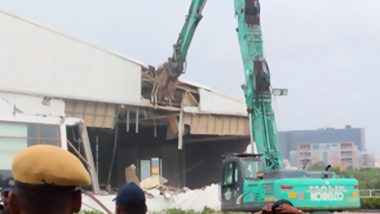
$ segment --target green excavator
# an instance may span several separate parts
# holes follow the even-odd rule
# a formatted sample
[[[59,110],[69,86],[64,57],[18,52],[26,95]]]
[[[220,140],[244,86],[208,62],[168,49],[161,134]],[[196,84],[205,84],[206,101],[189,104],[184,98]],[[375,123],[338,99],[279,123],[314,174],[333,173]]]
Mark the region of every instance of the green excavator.
[[[309,172],[301,169],[297,170],[284,169],[284,161],[280,149],[272,104],[273,89],[271,88],[269,67],[264,56],[262,36],[260,21],[260,5],[259,0],[234,0],[235,12],[238,22],[237,31],[244,68],[245,83],[243,87],[249,119],[252,148],[252,153],[232,155],[224,159],[220,186],[221,206],[223,211],[253,211],[261,209],[264,205],[282,199],[286,199],[292,202],[295,207],[307,211],[331,211],[352,209],[360,207],[360,198],[357,180],[352,178],[339,178],[332,172],[325,171],[321,172]],[[186,60],[186,56],[197,26],[202,17],[201,13],[207,0],[192,0],[191,6],[184,25],[174,48],[173,55],[166,62],[157,68],[158,77],[168,81],[163,81],[156,91],[163,91],[164,97],[170,100],[174,87],[170,83],[175,83],[184,70]]]

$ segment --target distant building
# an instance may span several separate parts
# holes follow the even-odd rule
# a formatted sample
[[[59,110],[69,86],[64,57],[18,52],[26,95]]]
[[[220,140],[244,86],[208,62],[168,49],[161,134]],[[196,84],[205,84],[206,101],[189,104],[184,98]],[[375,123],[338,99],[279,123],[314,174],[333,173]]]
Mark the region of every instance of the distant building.
[[[366,152],[362,152],[360,156],[359,162],[360,168],[371,168],[375,167],[375,159],[374,154]]]
[[[380,158],[376,157],[374,161],[375,166],[376,168],[380,168]]]
[[[290,151],[289,161],[292,166],[297,166],[297,160],[298,156],[297,151]]]
[[[297,156],[297,166],[301,168],[306,165],[309,166],[314,164],[318,162],[323,162],[326,164],[330,164],[334,167],[342,167],[347,168],[349,167],[356,168],[360,167],[360,162],[359,162],[361,155],[356,146],[353,142],[336,142],[334,143],[312,144],[298,144],[296,152]],[[295,153],[292,151],[292,155]]]
[[[319,144],[339,142],[353,142],[356,146],[359,151],[365,151],[365,138],[364,129],[360,128],[352,128],[351,126],[347,126],[343,128],[330,128],[314,130],[307,130],[289,131],[279,132],[279,137],[281,145],[281,150],[283,154],[284,158],[291,160],[290,155],[290,151],[297,151],[297,145],[302,144]]]

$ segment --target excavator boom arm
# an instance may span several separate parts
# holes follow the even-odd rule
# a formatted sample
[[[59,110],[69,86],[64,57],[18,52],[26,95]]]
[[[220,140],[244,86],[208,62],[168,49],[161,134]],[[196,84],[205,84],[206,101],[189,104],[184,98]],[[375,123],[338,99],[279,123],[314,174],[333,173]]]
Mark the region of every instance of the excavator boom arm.
[[[176,42],[173,46],[173,53],[171,57],[169,57],[167,62],[160,64],[154,72],[155,78],[152,89],[151,96],[151,102],[155,104],[164,101],[168,101],[169,105],[172,105],[172,101],[174,98],[174,94],[179,76],[184,72],[185,68],[186,58],[191,42],[198,24],[202,18],[202,12],[207,0],[192,0],[192,2],[187,15],[186,20],[183,26]]]
[[[260,5],[258,0],[235,0],[235,14],[238,20],[238,28],[237,30],[244,69],[245,79],[245,84],[243,88],[245,95],[246,103],[251,125],[251,139],[254,139],[258,154],[262,154],[265,160],[265,166],[267,170],[274,169],[280,169],[284,168],[283,158],[280,151],[273,109],[272,108],[272,100],[270,86],[270,77],[269,68],[264,57],[262,35],[260,21]]]
[[[192,2],[187,15],[186,20],[178,37],[177,42],[173,46],[173,54],[171,60],[173,64],[172,74],[178,76],[184,72],[184,66],[189,48],[198,24],[202,18],[202,12],[207,0],[192,0]]]

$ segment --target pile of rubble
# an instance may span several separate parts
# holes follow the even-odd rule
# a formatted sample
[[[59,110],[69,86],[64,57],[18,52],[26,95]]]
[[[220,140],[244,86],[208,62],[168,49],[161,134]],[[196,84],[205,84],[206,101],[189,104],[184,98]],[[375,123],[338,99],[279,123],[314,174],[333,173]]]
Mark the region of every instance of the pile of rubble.
[[[216,210],[220,210],[219,189],[219,185],[215,184],[199,189],[192,190],[186,187],[180,188],[173,187],[165,185],[168,181],[160,175],[153,175],[145,179],[140,182],[137,177],[135,171],[135,166],[131,165],[126,170],[126,176],[128,181],[137,183],[145,191],[147,198],[147,205],[150,211],[157,212],[172,208],[176,208],[184,210],[188,210],[201,211],[206,207]]]
[[[219,184],[213,184],[200,189],[196,189],[192,190],[186,187],[180,188],[173,187],[166,185],[168,180],[159,175],[153,175],[145,179],[140,182],[136,174],[136,168],[134,165],[130,165],[126,170],[126,180],[129,182],[133,182],[139,185],[143,189],[146,194],[146,200],[148,211],[158,213],[166,211],[164,210],[175,208],[188,211],[188,210],[201,211],[206,207],[216,210],[220,210],[221,206],[219,196]],[[113,199],[115,198],[115,194],[106,194],[104,195],[94,195],[90,197],[89,195],[84,195],[82,203],[82,210],[94,210],[109,213],[116,209]]]
[[[220,210],[219,189],[219,185],[215,184],[199,189],[191,190],[187,188],[182,188],[180,189],[167,186],[161,184],[151,189],[143,189],[147,194],[147,204],[149,211],[153,211],[157,212],[168,209],[173,208],[177,208],[183,210],[187,210],[202,211],[206,206],[215,210]]]

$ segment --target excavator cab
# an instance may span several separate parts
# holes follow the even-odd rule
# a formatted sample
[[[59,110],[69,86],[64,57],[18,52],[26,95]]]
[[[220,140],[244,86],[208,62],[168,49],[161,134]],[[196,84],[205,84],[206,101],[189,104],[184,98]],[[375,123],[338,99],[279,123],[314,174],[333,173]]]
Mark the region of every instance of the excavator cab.
[[[224,210],[233,210],[237,208],[241,204],[243,196],[247,193],[244,192],[246,181],[258,181],[262,179],[264,175],[264,163],[260,156],[262,155],[250,154],[237,154],[225,158],[223,162],[223,166],[221,184],[221,190],[220,192],[222,208]]]

